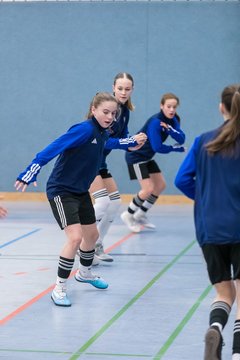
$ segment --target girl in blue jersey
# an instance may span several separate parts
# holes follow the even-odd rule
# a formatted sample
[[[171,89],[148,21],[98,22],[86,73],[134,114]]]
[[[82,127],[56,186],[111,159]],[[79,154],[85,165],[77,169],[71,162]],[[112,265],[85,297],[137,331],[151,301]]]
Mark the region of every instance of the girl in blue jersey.
[[[152,159],[156,153],[182,152],[186,150],[182,145],[185,140],[185,135],[180,127],[180,119],[176,112],[177,107],[179,104],[179,100],[177,96],[171,93],[166,93],[162,98],[160,104],[160,112],[150,117],[141,129],[140,132],[146,133],[147,137],[147,141],[139,150],[132,152],[127,152],[126,157],[130,178],[132,180],[138,179],[141,189],[138,193],[132,200],[129,205],[127,210],[121,214],[121,218],[131,231],[136,232],[140,232],[143,226],[150,228],[156,227],[147,220],[146,214],[156,201],[158,197],[165,187],[165,180],[156,162]],[[172,145],[165,145],[164,142],[169,136],[178,144]]]
[[[95,245],[98,235],[94,210],[88,190],[98,172],[102,159],[104,147],[108,149],[119,148],[127,149],[127,145],[120,143],[119,139],[108,139],[107,128],[113,123],[118,111],[118,103],[113,95],[106,93],[98,93],[91,103],[90,111],[88,119],[71,127],[66,133],[54,141],[38,154],[29,166],[19,175],[15,184],[16,189],[25,191],[28,185],[33,182],[36,187],[37,176],[42,167],[59,154],[47,184],[47,196],[54,215],[61,229],[65,231],[67,241],[60,255],[59,261],[57,281],[51,297],[55,304],[61,306],[72,306],[66,291],[66,283],[73,267],[76,253],[80,246],[80,265],[75,277],[78,282],[89,283],[99,289],[104,289],[109,286],[103,279],[93,274],[91,270],[95,249]]]
[[[117,213],[121,203],[120,196],[117,185],[111,173],[109,172],[106,160],[111,151],[105,148],[98,176],[95,179],[90,189],[92,195],[95,201],[94,206],[98,226],[99,236],[96,245],[94,261],[94,264],[98,264],[99,260],[103,261],[112,262],[113,258],[104,252],[103,240],[107,232]],[[130,112],[134,110],[134,107],[131,101],[131,96],[134,86],[134,81],[131,75],[123,72],[116,75],[113,84],[113,92],[115,97],[119,104],[120,110],[117,117],[108,130],[111,139],[117,139],[119,138],[122,143],[128,144],[128,151],[137,149],[145,143],[147,137],[144,133],[140,133],[131,137],[128,136],[128,127]]]
[[[224,124],[215,130],[205,133],[196,138],[191,149],[180,167],[175,180],[175,184],[185,195],[194,200],[194,213],[196,236],[206,261],[209,278],[216,291],[216,296],[211,306],[209,320],[209,327],[205,336],[205,351],[204,360],[214,360],[221,359],[222,343],[222,332],[227,322],[233,304],[236,297],[237,311],[233,333],[232,360],[240,360],[240,222],[239,218],[240,210],[240,84],[227,86],[223,91],[221,97],[220,110],[224,119]]]

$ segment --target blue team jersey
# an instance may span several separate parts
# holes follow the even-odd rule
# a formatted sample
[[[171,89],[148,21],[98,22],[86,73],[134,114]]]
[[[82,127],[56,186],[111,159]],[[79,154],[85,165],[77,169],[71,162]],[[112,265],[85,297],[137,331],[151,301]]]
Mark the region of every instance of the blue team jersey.
[[[121,143],[120,139],[110,140],[107,129],[102,128],[94,117],[73,126],[64,134],[54,141],[43,150],[39,152],[29,166],[18,176],[17,180],[22,181],[28,184],[35,181],[42,166],[46,164],[54,158],[58,156],[51,174],[47,183],[47,196],[50,200],[57,195],[62,195],[70,193],[80,194],[88,191],[90,186],[97,174],[102,160],[104,148],[113,149],[126,148],[131,145]]]
[[[219,153],[209,156],[206,150],[205,146],[208,142],[216,137],[218,129],[206,133],[196,138],[190,150],[179,169],[175,181],[175,185],[187,196],[195,201],[194,206],[194,217],[197,239],[200,245],[209,244],[217,244],[240,243],[240,223],[239,219],[240,209],[240,150],[237,157],[231,157],[223,156]]]
[[[168,153],[174,151],[178,151],[171,145],[165,145],[164,142],[170,135],[178,144],[182,145],[185,141],[185,135],[180,126],[179,118],[180,117],[176,116],[172,119],[168,119],[162,111],[154,115],[149,118],[139,132],[142,132],[146,134],[148,138],[144,145],[138,150],[126,153],[126,160],[128,164],[133,164],[141,162],[148,161],[153,158],[156,153]],[[170,126],[168,130],[160,125],[160,122],[163,122]]]
[[[121,138],[122,142],[125,140],[126,143],[128,141],[128,146],[134,146],[138,144],[136,142],[132,143],[132,138],[128,138],[129,135],[128,126],[130,114],[129,109],[123,104],[122,103],[119,107],[119,112],[117,117],[108,130],[109,138],[112,139],[116,139]],[[100,168],[107,168],[106,159],[109,154],[110,154],[111,150],[111,149],[104,148],[103,156]],[[129,140],[131,140],[132,144],[129,144]],[[125,150],[127,149],[126,147]]]

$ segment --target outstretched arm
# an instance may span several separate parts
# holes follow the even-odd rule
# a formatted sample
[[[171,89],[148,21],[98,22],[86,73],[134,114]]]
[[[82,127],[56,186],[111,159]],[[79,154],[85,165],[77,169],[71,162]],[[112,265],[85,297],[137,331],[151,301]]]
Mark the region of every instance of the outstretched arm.
[[[37,187],[37,176],[40,172],[41,168],[54,158],[65,150],[76,146],[86,142],[92,133],[92,129],[91,125],[83,122],[72,127],[64,134],[54,141],[44,149],[36,155],[29,166],[18,176],[14,186],[15,186],[16,190],[20,190],[24,192],[29,184],[33,183]]]
[[[109,149],[107,150],[113,149],[117,149],[128,150],[132,148],[134,148],[133,149],[139,145],[141,145],[140,147],[144,144],[147,138],[146,134],[142,133],[140,133],[130,137],[124,138],[117,138],[109,137],[105,145],[105,149]]]
[[[170,135],[175,141],[181,145],[185,142],[185,135],[183,131],[181,129],[179,123],[176,119],[173,119],[174,124],[173,127],[170,125],[163,122],[160,123],[163,128],[167,131],[168,135]]]
[[[159,123],[159,119],[155,118],[157,119],[153,119],[149,125],[148,130],[148,138],[151,144],[152,149],[156,152],[158,153],[162,153],[166,154],[172,152],[185,152],[185,147],[180,145],[181,144],[170,145],[166,145],[162,143],[161,131],[166,129],[167,124],[163,123]]]

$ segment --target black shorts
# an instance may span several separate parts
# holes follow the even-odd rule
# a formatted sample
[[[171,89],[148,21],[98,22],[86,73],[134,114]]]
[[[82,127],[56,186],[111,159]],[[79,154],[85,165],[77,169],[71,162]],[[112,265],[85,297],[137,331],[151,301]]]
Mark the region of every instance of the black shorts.
[[[52,210],[53,214],[61,229],[63,229],[67,226],[79,223],[83,225],[89,225],[95,223],[96,221],[94,209],[89,192],[78,195],[74,194],[65,195],[61,196],[55,196],[53,199],[49,200]]]
[[[112,176],[110,172],[109,172],[107,168],[103,168],[99,170],[99,174],[103,179],[108,178],[112,178]]]
[[[222,281],[228,281],[232,279],[240,279],[240,243],[236,244],[229,244],[221,245],[207,244],[202,246],[202,251],[207,264],[207,268],[209,277],[212,284],[220,283]]]
[[[161,173],[161,171],[159,167],[155,161],[153,160],[149,160],[149,161],[133,164],[128,164],[128,166],[129,176],[131,180],[136,180],[136,179],[140,180],[149,178],[150,176],[150,174],[157,173]]]

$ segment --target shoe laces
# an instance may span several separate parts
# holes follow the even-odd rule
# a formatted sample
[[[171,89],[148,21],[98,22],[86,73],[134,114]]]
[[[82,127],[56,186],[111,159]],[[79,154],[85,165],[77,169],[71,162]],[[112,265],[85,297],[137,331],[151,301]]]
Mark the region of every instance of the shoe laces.
[[[79,274],[81,278],[88,280],[93,280],[98,279],[101,277],[97,275],[91,271],[90,271],[86,274],[82,274],[79,270]]]
[[[96,254],[103,253],[104,253],[103,245],[101,244],[96,244],[95,251]]]
[[[54,291],[58,294],[59,298],[64,298],[66,295],[66,285],[64,284],[59,284],[55,287]]]

